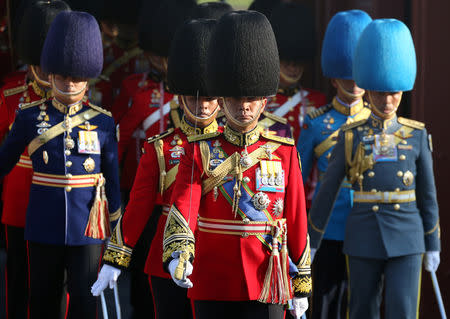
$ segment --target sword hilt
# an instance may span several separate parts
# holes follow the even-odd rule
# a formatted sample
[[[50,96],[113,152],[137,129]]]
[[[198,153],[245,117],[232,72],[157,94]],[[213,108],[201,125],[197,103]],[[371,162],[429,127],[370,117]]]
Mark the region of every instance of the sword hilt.
[[[189,253],[187,252],[182,252],[179,257],[179,261],[174,274],[175,279],[180,280],[185,280],[186,278],[186,271],[187,263],[189,259]]]

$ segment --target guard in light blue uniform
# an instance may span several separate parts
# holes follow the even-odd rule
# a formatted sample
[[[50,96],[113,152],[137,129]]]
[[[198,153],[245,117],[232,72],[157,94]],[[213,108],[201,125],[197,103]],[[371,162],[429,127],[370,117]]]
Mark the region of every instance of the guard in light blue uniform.
[[[109,235],[110,223],[120,217],[120,198],[117,157],[117,141],[114,122],[109,112],[84,101],[83,97],[87,88],[87,80],[100,74],[103,62],[101,35],[96,19],[87,13],[66,11],[57,15],[48,32],[41,56],[41,68],[48,74],[55,97],[50,100],[43,100],[21,106],[11,130],[0,150],[0,176],[7,174],[15,165],[27,146],[33,166],[33,175],[26,221],[25,238],[28,242],[30,270],[30,318],[58,318],[59,314],[65,273],[67,274],[67,290],[70,296],[68,318],[96,318],[96,299],[90,295],[90,286],[96,278],[103,242]],[[83,87],[77,91],[72,90],[77,84]]]
[[[338,92],[331,103],[309,113],[305,120],[300,136],[298,147],[301,159],[303,180],[307,180],[314,161],[318,161],[319,179],[315,194],[321,186],[321,182],[328,165],[328,161],[342,125],[368,118],[371,111],[365,106],[362,98],[365,91],[357,87],[352,76],[352,70],[353,54],[359,37],[364,29],[372,20],[367,13],[359,10],[351,10],[337,13],[329,22],[322,45],[322,70],[325,76],[330,78]],[[334,204],[333,210],[320,248],[315,257],[312,249],[313,265],[313,275],[314,289],[312,307],[312,318],[336,319],[341,318],[342,308],[346,301],[344,297],[347,281],[345,259],[342,249],[344,237],[346,220],[352,206],[352,193],[351,186],[348,181],[344,181]]]
[[[403,92],[413,89],[416,73],[416,60],[414,46],[410,32],[402,22],[394,19],[375,20],[366,27],[357,44],[353,65],[353,76],[358,86],[367,91],[372,111],[370,118],[342,126],[327,170],[310,212],[309,227],[312,247],[318,248],[324,233],[337,194],[342,181],[346,176],[354,191],[352,209],[347,219],[344,246],[344,252],[348,258],[350,298],[349,319],[379,318],[383,285],[385,289],[384,318],[417,318],[419,297],[422,257],[425,252],[425,268],[429,271],[435,271],[439,264],[440,236],[438,209],[431,156],[432,144],[423,123],[395,116]]]

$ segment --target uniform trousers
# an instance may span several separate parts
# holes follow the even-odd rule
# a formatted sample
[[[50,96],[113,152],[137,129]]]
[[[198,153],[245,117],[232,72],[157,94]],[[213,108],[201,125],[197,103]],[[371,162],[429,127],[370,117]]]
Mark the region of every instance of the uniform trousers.
[[[193,317],[192,309],[190,299],[187,298],[187,289],[177,286],[172,279],[168,279],[154,276],[149,276],[149,279],[152,291],[156,319],[169,319],[173,318],[182,319],[192,319]]]
[[[28,245],[29,251],[30,283],[30,319],[55,319],[59,318],[60,312],[60,306],[63,295],[63,289],[65,273],[67,277],[67,291],[69,295],[69,302],[67,319],[95,319],[97,315],[97,299],[91,294],[90,289],[93,283],[96,281],[102,249],[102,245],[66,246],[42,244],[30,241]]]
[[[347,301],[345,297],[347,288],[347,278],[346,261],[345,256],[342,251],[344,241],[328,240],[323,239],[321,244],[314,258],[312,266],[313,296],[312,294],[311,319],[337,319],[344,318]]]
[[[385,290],[384,308],[384,319],[409,319],[418,318],[419,293],[421,280],[422,254],[415,254],[385,259],[375,259],[347,256],[349,276],[350,297],[349,312],[349,319],[376,319],[380,318],[380,306],[382,297],[383,285]]]
[[[227,319],[231,318],[236,319],[251,319],[255,318],[262,319],[284,319],[284,305],[266,304],[256,301],[225,301],[203,300],[194,300],[195,316],[196,319]]]
[[[28,267],[27,246],[24,237],[24,228],[6,225],[6,250],[7,254],[6,271],[6,283],[7,319],[26,319],[28,314]]]

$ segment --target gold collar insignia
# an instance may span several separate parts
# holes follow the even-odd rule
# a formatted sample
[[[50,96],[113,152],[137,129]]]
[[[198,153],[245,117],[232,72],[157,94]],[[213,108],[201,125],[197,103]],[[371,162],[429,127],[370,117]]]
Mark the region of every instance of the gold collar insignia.
[[[228,126],[226,125],[224,129],[224,138],[229,142],[234,145],[241,146],[248,146],[256,143],[259,139],[260,135],[260,131],[258,126],[255,127],[252,131],[244,133],[240,133],[235,131]]]
[[[215,120],[207,126],[203,128],[193,126],[186,121],[184,115],[183,117],[180,124],[180,128],[185,135],[187,136],[191,136],[204,134],[216,132],[218,128],[218,124],[217,124],[216,120]]]
[[[65,114],[73,115],[80,111],[82,107],[82,101],[79,102],[70,106],[66,106],[66,105],[60,102],[55,98],[52,101],[52,105],[58,110],[62,113]]]
[[[356,104],[352,106],[348,106],[341,104],[335,96],[332,102],[332,104],[335,110],[347,116],[352,116],[358,113],[363,109],[364,105],[364,103],[362,99]]]
[[[393,118],[385,120],[377,117],[372,113],[370,116],[369,120],[372,127],[382,129],[382,130],[388,128],[396,122],[397,117],[395,115]]]

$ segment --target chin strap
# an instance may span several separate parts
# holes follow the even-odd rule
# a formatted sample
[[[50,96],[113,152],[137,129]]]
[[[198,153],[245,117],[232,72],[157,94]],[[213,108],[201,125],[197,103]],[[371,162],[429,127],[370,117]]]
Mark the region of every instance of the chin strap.
[[[243,122],[236,119],[233,116],[229,111],[224,97],[223,99],[222,97],[224,106],[223,110],[226,117],[228,121],[229,121],[234,125],[239,128],[243,129],[248,127],[252,124],[258,121],[261,114],[263,104],[261,98],[258,111],[255,115],[250,122]]]
[[[199,124],[205,127],[212,123],[214,121],[215,117],[218,112],[219,108],[219,105],[217,105],[214,111],[208,117],[204,118],[196,116],[195,114],[191,112],[185,101],[184,95],[180,95],[181,98],[183,110],[188,116],[190,118],[194,119],[194,125]],[[196,104],[196,110],[198,106]],[[197,114],[197,109],[196,112]]]
[[[39,77],[33,65],[30,65],[30,69],[35,80],[39,85],[50,88],[51,86],[50,82],[44,80]]]
[[[66,92],[61,90],[57,87],[55,83],[54,76],[50,74],[52,86],[52,89],[58,92],[59,94],[67,96],[75,96],[79,95],[85,91],[87,87],[87,81],[85,84],[83,88],[76,92]]]
[[[372,96],[370,90],[368,93],[369,100],[371,107],[372,112],[377,116],[382,119],[384,120],[388,120],[394,117],[400,104],[400,102],[397,104],[393,111],[388,114],[385,114],[379,111],[377,106],[376,105],[373,101]]]
[[[336,79],[336,81],[338,88],[344,95],[345,96],[350,99],[358,99],[358,100],[362,98],[365,93],[364,89],[363,92],[358,94],[354,94],[346,90],[341,83],[341,81],[340,79]]]

